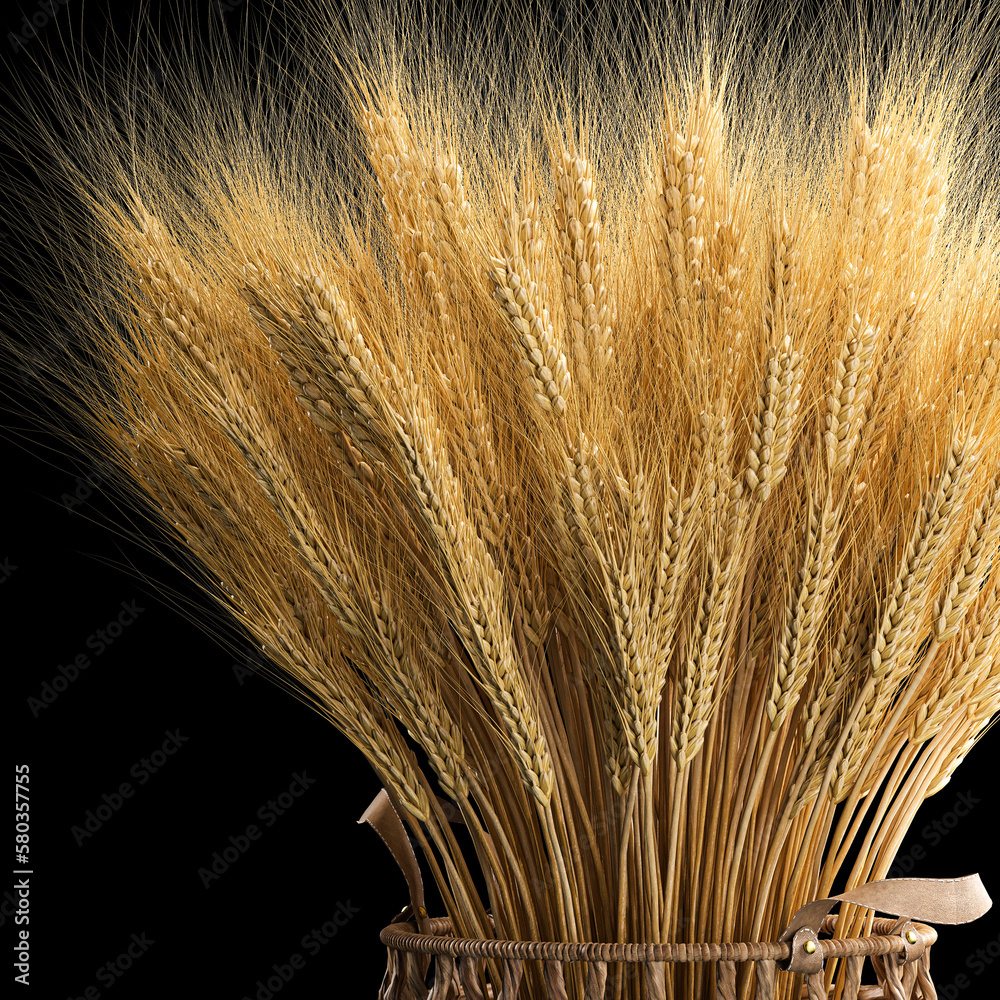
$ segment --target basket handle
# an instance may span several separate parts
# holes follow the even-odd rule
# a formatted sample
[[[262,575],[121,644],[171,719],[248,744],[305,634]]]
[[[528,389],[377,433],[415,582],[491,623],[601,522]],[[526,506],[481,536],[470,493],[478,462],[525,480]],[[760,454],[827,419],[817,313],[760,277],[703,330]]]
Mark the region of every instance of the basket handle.
[[[895,916],[905,916],[930,923],[956,924],[967,923],[979,918],[991,908],[992,902],[978,874],[951,879],[904,878],[885,880],[862,884],[840,895],[814,901],[800,908],[793,917],[788,927],[780,937],[780,941],[791,940],[799,930],[806,928],[814,931],[837,902],[848,902]]]
[[[424,892],[420,870],[413,848],[401,819],[387,791],[383,788],[371,803],[357,822],[361,824],[367,822],[379,835],[391,852],[407,882],[411,907],[419,932],[423,932],[427,917],[424,905]]]

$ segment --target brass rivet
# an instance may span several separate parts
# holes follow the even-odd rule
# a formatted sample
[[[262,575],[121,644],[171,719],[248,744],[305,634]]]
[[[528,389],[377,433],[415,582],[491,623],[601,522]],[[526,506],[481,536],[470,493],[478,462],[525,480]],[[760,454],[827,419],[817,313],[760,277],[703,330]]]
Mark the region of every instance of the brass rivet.
[[[912,945],[917,943],[918,939],[918,934],[913,930],[911,930],[906,933],[906,941]]]
[[[812,940],[807,940],[804,945],[804,949],[806,953],[811,955],[816,952],[817,947],[816,942]]]

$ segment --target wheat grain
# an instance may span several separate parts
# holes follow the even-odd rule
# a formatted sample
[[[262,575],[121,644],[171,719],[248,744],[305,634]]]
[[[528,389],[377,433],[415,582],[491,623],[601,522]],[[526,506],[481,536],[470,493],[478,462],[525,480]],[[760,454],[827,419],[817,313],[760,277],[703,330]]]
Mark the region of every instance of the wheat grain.
[[[791,337],[786,335],[780,346],[771,348],[765,360],[765,371],[761,381],[758,408],[754,420],[750,446],[747,455],[746,483],[753,499],[759,502],[765,501],[786,473],[786,465],[797,423],[796,418],[800,403],[803,374],[802,354],[793,348]]]
[[[678,692],[670,743],[670,748],[679,771],[683,769],[702,747],[717,675],[717,662],[705,654],[705,645],[710,639],[708,623],[711,612],[717,606],[719,587],[717,571],[702,588],[692,629],[692,650],[685,660],[685,669]],[[698,669],[704,663],[704,669]]]
[[[459,316],[465,317],[468,297],[463,284],[463,268],[468,266],[469,261],[467,249],[468,227],[472,221],[472,208],[466,197],[463,168],[454,156],[434,156],[429,172],[430,176],[426,184],[435,210],[433,222],[434,241],[448,295]]]
[[[715,224],[709,257],[711,270],[708,282],[717,307],[719,324],[730,332],[733,342],[729,348],[730,360],[726,373],[727,380],[732,382],[735,372],[735,365],[739,363],[745,324],[744,309],[748,254],[745,233],[738,219],[747,210],[739,199],[744,192],[737,188],[731,191],[728,200],[729,212]]]
[[[914,265],[926,267],[945,212],[948,184],[946,173],[937,161],[936,143],[932,135],[919,139],[913,134],[903,140],[905,165],[902,183],[904,204],[900,225],[904,250]]]
[[[783,211],[776,217],[766,264],[766,291],[763,299],[765,328],[769,331],[771,338],[779,341],[798,312],[798,301],[800,294],[798,276],[800,268],[796,233]]]
[[[422,396],[415,394],[411,384],[406,425],[396,428],[410,481],[426,521],[436,534],[466,618],[460,632],[479,670],[479,676],[516,749],[516,757],[525,785],[540,804],[547,805],[552,792],[552,770],[547,745],[536,714],[527,696],[512,650],[509,627],[503,626],[501,616],[504,603],[502,579],[482,540],[472,532],[468,520],[457,515],[461,508],[458,486],[440,446],[440,434]]]
[[[924,743],[934,737],[954,713],[958,705],[966,701],[972,686],[985,674],[989,673],[992,661],[991,641],[997,626],[995,618],[985,616],[983,620],[973,625],[964,641],[956,645],[954,661],[937,681],[930,694],[923,698],[914,711],[909,734],[909,741],[914,744]]]
[[[660,190],[656,201],[660,240],[657,249],[660,280],[672,309],[683,319],[689,314],[691,306],[700,299],[702,264],[705,246],[704,233],[705,180],[701,136],[690,132],[684,134],[676,128],[672,111],[668,107],[661,154]]]
[[[764,706],[773,731],[782,725],[794,706],[807,677],[826,604],[826,597],[831,581],[832,560],[836,538],[837,517],[828,491],[823,505],[809,498],[803,535],[802,550],[794,586],[790,589],[782,626],[775,641],[774,661],[775,673],[770,696]]]
[[[1000,534],[1000,481],[993,480],[982,503],[974,512],[955,571],[934,607],[934,630],[937,641],[942,644],[957,635],[965,614],[977,596],[989,569],[989,564],[984,558],[985,553],[992,557]]]
[[[243,295],[255,319],[281,360],[299,401],[314,422],[333,436],[346,429],[354,443],[369,460],[378,462],[384,455],[379,446],[385,447],[380,390],[384,377],[356,327],[349,304],[328,286],[321,276],[298,271],[294,287],[296,301],[268,302],[268,294],[274,285],[252,266],[248,266]]]
[[[722,665],[722,651],[727,632],[730,608],[740,584],[739,561],[744,556],[738,540],[746,526],[746,504],[742,501],[735,501],[741,510],[736,519],[736,535],[719,536],[718,526],[709,537],[708,562],[696,607],[682,681],[679,687],[671,740],[671,750],[679,770],[683,770],[702,747],[706,730],[717,702],[716,684]]]
[[[932,488],[925,494],[896,573],[894,585],[879,624],[871,636],[870,678],[860,694],[860,714],[850,728],[837,769],[837,779],[830,790],[835,802],[850,792],[850,787],[876,737],[876,732],[897,690],[913,666],[910,637],[922,614],[923,604],[927,601],[926,584],[946,526],[953,517],[969,485],[975,458],[958,434],[953,438]]]
[[[826,445],[828,467],[832,474],[843,474],[849,466],[853,452],[861,436],[866,414],[866,405],[870,392],[869,387],[873,373],[872,358],[877,338],[876,327],[869,325],[861,329],[861,317],[854,313],[841,356],[837,359],[832,391],[827,397],[826,430],[824,437]]]
[[[387,602],[386,596],[370,601],[370,613],[365,618],[370,630],[367,646],[382,651],[382,668],[378,673],[381,688],[392,701],[398,716],[428,756],[444,792],[457,802],[467,797],[469,785],[463,771],[465,752],[461,729],[452,719],[437,693],[432,679],[425,677],[415,664],[418,654],[413,642],[405,643],[398,623]]]
[[[422,192],[423,170],[411,151],[411,137],[407,117],[398,99],[394,98],[387,101],[380,113],[371,108],[362,118],[368,142],[369,158],[381,191],[386,223],[393,236],[401,273],[411,294],[419,297],[422,287],[418,257],[423,245],[422,227],[426,216],[426,200]]]
[[[624,737],[623,745],[632,763],[644,775],[649,774],[653,759],[647,750],[655,742],[651,729],[652,724],[647,707],[650,701],[647,690],[649,682],[648,667],[650,650],[645,620],[641,610],[644,597],[630,572],[619,570],[612,585],[617,591],[608,595],[612,614],[611,651],[616,663],[615,694],[621,697],[622,703],[619,709]]]
[[[561,243],[564,301],[572,348],[573,371],[583,393],[591,391],[593,373],[599,374],[607,364],[612,350],[611,316],[613,311],[605,284],[602,222],[595,194],[592,168],[587,160],[564,149],[557,160],[556,194],[554,208],[557,229]]]
[[[566,359],[552,326],[548,310],[540,303],[537,283],[528,277],[528,264],[523,257],[509,257],[505,260],[494,258],[496,295],[518,339],[518,345],[522,352],[522,361],[529,374],[535,402],[545,411],[561,417],[565,414],[571,381]]]
[[[851,135],[845,160],[845,170],[840,202],[848,227],[848,240],[855,243],[872,238],[874,228],[878,225],[877,210],[877,198],[891,132],[887,126],[883,126],[877,135],[873,134],[862,114],[855,114],[851,120]]]
[[[876,680],[891,676],[895,678],[906,665],[903,654],[906,649],[905,643],[918,619],[926,586],[941,539],[952,516],[959,506],[969,485],[971,466],[975,466],[975,458],[959,437],[950,446],[934,487],[924,498],[907,547],[900,562],[893,588],[874,638],[871,660],[872,676]]]
[[[299,631],[292,633],[272,625],[258,626],[272,652],[272,657],[280,664],[284,663],[291,674],[306,680],[320,702],[325,713],[332,717],[361,751],[371,758],[405,808],[419,821],[426,822],[430,813],[427,796],[395,727],[382,721],[384,716],[360,684],[344,684],[345,676],[340,664],[345,651],[332,633],[325,630],[316,610],[310,609],[296,593],[296,587],[288,587],[285,594]],[[321,659],[316,654],[324,647],[328,655]]]

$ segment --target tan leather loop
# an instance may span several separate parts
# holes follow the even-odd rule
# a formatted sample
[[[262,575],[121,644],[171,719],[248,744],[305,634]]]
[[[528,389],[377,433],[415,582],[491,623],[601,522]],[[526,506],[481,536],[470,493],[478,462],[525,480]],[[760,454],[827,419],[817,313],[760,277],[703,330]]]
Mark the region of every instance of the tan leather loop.
[[[809,928],[800,928],[795,934],[791,942],[791,953],[789,959],[777,962],[778,967],[786,971],[811,975],[822,971],[824,962],[822,950],[816,932]]]
[[[908,917],[903,915],[896,923],[890,933],[900,935],[904,941],[903,961],[904,965],[911,963],[920,957],[924,951],[924,942],[922,937]],[[916,940],[910,941],[910,936]]]
[[[407,882],[410,898],[410,906],[419,931],[423,931],[427,917],[424,907],[424,893],[419,865],[402,821],[384,787],[375,798],[358,821],[359,824],[366,822],[377,832],[391,852]]]

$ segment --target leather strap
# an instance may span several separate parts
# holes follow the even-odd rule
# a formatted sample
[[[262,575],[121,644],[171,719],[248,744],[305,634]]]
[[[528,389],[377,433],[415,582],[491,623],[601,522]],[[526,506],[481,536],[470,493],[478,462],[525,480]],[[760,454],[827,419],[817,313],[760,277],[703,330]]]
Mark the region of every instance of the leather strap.
[[[410,906],[416,920],[418,931],[422,932],[427,916],[424,904],[424,893],[421,874],[415,854],[403,823],[386,790],[383,788],[364,812],[358,823],[368,823],[378,834],[389,849],[407,882],[410,899]]]
[[[980,917],[990,909],[992,902],[978,874],[951,879],[902,878],[865,883],[837,896],[811,902],[798,910],[779,940],[790,940],[802,928],[816,929],[837,902],[847,902],[895,916],[904,916],[932,924],[958,924],[970,922]]]

